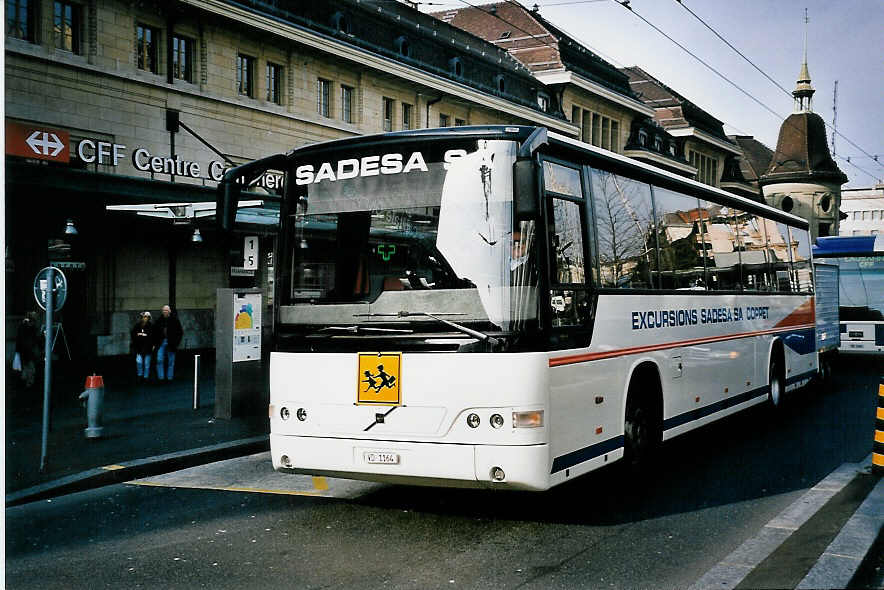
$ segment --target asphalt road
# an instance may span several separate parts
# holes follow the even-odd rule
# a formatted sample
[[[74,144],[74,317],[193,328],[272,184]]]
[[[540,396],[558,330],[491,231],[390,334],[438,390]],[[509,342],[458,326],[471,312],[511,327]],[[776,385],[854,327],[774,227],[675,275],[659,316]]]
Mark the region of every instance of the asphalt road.
[[[471,491],[392,486],[376,487],[352,499],[337,499],[208,490],[118,485],[6,510],[6,587],[11,588],[322,588],[682,588],[691,584],[842,462],[860,462],[871,450],[879,368],[872,361],[840,363],[831,391],[796,395],[781,413],[756,408],[665,444],[660,473],[635,481],[614,465],[543,494]]]

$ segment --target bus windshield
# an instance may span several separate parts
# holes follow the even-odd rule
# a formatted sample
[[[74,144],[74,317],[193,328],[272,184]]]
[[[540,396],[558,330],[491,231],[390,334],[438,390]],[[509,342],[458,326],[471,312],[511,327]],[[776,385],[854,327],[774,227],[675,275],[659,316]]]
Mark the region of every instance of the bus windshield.
[[[864,256],[842,257],[835,259],[840,267],[840,321],[884,321],[884,255],[874,256]]]
[[[301,159],[294,162],[285,231],[287,235],[286,283],[282,285],[281,324],[357,328],[372,324],[428,322],[428,313],[459,324],[470,323],[476,329],[507,332],[521,330],[527,320],[536,320],[535,222],[514,222],[512,177],[517,145],[511,141],[473,139],[438,142],[409,143],[381,148],[361,147],[356,151],[325,153],[310,160]],[[444,322],[434,322],[435,330],[451,331]]]

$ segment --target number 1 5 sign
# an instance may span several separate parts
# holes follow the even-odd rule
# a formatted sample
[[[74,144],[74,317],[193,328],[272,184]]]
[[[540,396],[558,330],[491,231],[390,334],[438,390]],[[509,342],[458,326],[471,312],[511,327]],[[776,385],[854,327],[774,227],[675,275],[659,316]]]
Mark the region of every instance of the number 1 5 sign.
[[[258,236],[246,236],[244,240],[244,249],[243,268],[249,270],[256,270],[258,267],[258,258],[259,254],[258,247]]]

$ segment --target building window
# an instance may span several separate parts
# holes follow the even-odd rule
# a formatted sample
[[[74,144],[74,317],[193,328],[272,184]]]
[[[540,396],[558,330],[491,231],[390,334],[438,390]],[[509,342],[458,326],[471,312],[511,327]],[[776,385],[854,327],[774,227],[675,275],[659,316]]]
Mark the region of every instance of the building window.
[[[394,43],[399,54],[405,57],[411,57],[411,46],[408,39],[404,36],[401,36],[396,39]]]
[[[53,28],[55,48],[71,52],[76,54],[80,54],[81,38],[81,19],[82,9],[79,5],[63,1],[56,1],[54,4],[54,17]]]
[[[548,95],[544,93],[537,93],[537,103],[540,108],[543,112],[548,112],[549,108],[549,100],[550,100]]]
[[[35,16],[34,11],[36,4],[35,0],[7,0],[7,36],[20,39],[31,42],[35,42]]]
[[[466,124],[467,124],[465,120],[457,118],[455,118],[455,126],[466,126]]]
[[[172,64],[173,78],[193,83],[193,74],[194,40],[176,35],[173,38],[173,47]]]
[[[463,74],[463,63],[459,57],[455,57],[450,59],[448,63],[449,67],[450,73],[456,77],[461,77]]]
[[[384,131],[388,132],[393,130],[394,105],[394,101],[392,99],[384,97],[383,100],[383,115],[384,119],[383,126]]]
[[[690,165],[697,169],[697,181],[716,187],[718,181],[717,166],[717,159],[708,156],[692,150],[689,153],[689,161]]]
[[[449,115],[445,114],[440,114],[439,117],[439,127],[449,127],[450,125],[450,119]]]
[[[619,152],[620,148],[619,121],[610,118],[577,106],[572,106],[572,123],[580,127],[579,138],[586,143],[612,151]],[[640,145],[646,146],[647,134],[644,135],[645,143],[641,142],[642,136],[640,130]]]
[[[505,77],[501,74],[497,74],[494,79],[495,87],[499,93],[506,93],[506,82]]]
[[[158,73],[158,68],[157,55],[159,39],[159,33],[158,29],[141,24],[136,25],[137,63],[137,68],[143,70],[153,73]]]
[[[241,54],[237,54],[237,91],[239,95],[250,97],[254,97],[254,79],[255,71],[254,66],[255,62],[255,58]]]
[[[413,108],[411,104],[403,103],[402,106],[402,129],[406,130],[412,128],[412,112]]]
[[[266,67],[266,101],[279,105],[282,103],[282,66],[271,62],[267,62]]]
[[[341,112],[342,120],[347,123],[354,123],[353,112],[352,108],[354,88],[342,85],[341,88]]]
[[[330,117],[330,94],[331,82],[321,78],[317,80],[317,111],[322,117]]]

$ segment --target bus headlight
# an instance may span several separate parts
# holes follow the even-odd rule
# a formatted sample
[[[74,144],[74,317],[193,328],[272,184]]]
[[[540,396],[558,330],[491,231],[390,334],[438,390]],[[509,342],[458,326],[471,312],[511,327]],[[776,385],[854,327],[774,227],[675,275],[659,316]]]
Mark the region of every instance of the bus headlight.
[[[536,411],[513,412],[513,428],[537,428],[543,426],[543,420],[544,410],[534,410]]]
[[[496,429],[501,428],[504,424],[504,418],[499,414],[493,414],[490,419],[491,426]]]
[[[466,420],[469,427],[472,428],[477,428],[480,423],[480,419],[477,413],[472,413],[468,415]]]
[[[490,475],[492,480],[497,482],[504,481],[505,477],[505,471],[500,467],[496,466],[491,469]]]

